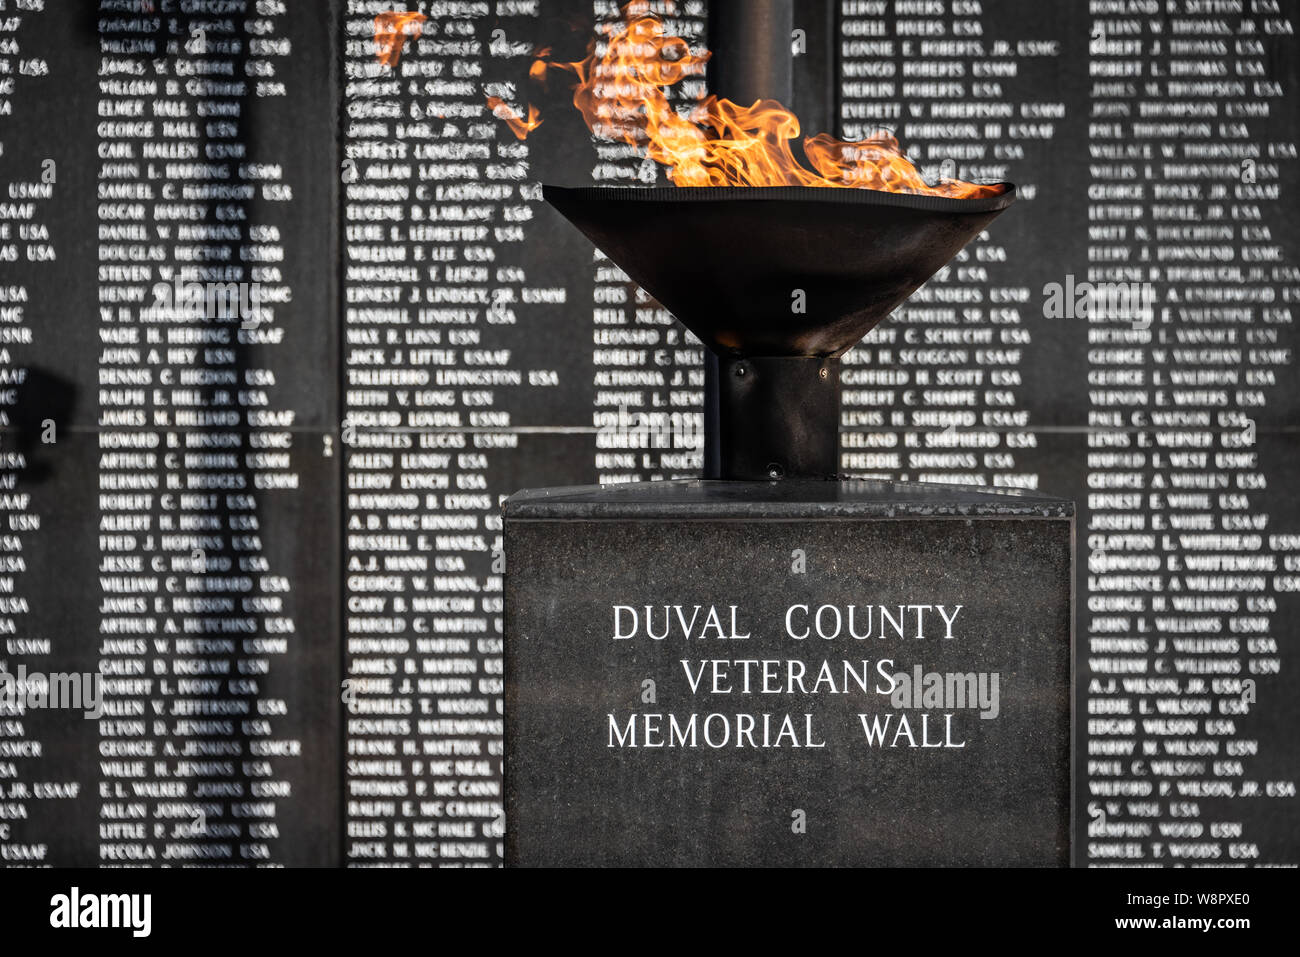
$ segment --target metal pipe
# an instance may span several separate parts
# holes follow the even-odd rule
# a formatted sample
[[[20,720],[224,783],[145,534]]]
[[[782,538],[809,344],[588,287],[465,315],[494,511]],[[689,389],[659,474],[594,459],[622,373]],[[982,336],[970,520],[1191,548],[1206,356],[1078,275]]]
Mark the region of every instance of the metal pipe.
[[[787,105],[791,102],[793,87],[793,56],[792,52],[793,0],[715,0],[710,4],[707,37],[712,56],[708,65],[708,84],[711,92],[746,106],[759,99],[775,99]]]
[[[840,384],[840,360],[828,357],[723,357],[719,359],[719,478],[742,481],[775,481],[788,478],[811,479],[834,479],[838,473]]]
[[[791,43],[793,27],[793,0],[714,0],[709,5],[707,42],[712,54],[708,66],[707,79],[710,92],[747,106],[760,99],[774,99],[789,105],[793,91],[793,57]],[[718,356],[706,349],[704,364],[704,432],[705,440],[703,474],[708,479],[736,478],[723,469],[722,432],[732,427],[732,422],[722,420],[719,386],[721,373]]]

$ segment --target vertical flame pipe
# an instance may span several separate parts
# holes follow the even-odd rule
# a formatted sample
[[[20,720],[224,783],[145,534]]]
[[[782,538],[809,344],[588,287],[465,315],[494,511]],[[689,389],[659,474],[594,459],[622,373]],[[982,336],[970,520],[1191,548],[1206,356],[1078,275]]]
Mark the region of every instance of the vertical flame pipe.
[[[722,0],[709,4],[707,45],[713,54],[708,63],[707,75],[710,92],[746,106],[759,99],[775,99],[788,106],[792,101],[793,79],[792,33],[793,29],[793,0]]]
[[[793,95],[793,0],[747,0],[743,3],[718,0],[709,5],[707,41],[712,54],[707,73],[710,92],[746,106],[760,99],[774,99],[789,106]],[[770,390],[757,385],[755,364],[737,366],[732,362],[721,363],[716,353],[706,349],[704,361],[704,452],[703,475],[705,479],[739,478],[734,457],[745,452],[746,434],[790,422],[778,410],[768,410],[764,422],[736,418],[763,411],[762,400]],[[762,462],[760,472],[774,478],[783,476],[767,474],[786,468],[777,462]],[[836,441],[830,471],[833,475],[838,454],[838,400],[834,412]],[[745,476],[752,477],[751,462]]]

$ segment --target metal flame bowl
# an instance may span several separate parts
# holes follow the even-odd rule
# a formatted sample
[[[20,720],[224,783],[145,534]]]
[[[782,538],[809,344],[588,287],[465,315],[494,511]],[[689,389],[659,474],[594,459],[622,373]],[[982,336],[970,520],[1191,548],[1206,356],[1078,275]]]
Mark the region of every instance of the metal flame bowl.
[[[870,331],[1016,199],[1015,185],[1003,184],[1004,191],[994,197],[962,199],[851,188],[786,187],[668,188],[544,188],[544,198],[632,278],[665,306],[719,356],[839,357]]]

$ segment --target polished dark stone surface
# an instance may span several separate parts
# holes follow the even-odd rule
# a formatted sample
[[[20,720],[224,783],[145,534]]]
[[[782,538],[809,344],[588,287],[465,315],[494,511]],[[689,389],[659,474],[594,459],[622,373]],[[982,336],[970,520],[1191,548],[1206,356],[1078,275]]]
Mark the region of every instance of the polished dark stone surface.
[[[588,518],[726,518],[749,519],[806,517],[976,517],[1067,518],[1074,515],[1073,502],[1012,489],[990,489],[919,483],[897,483],[873,480],[749,482],[682,480],[602,486],[579,486],[523,490],[509,497],[504,508],[507,519]]]
[[[821,865],[904,866],[987,865],[1061,866],[1069,863],[1072,504],[1037,496],[886,483],[757,484],[682,482],[598,489],[556,489],[519,493],[506,505],[506,862],[517,865]],[[895,702],[881,692],[918,667],[929,673],[998,675],[998,716],[985,719],[953,700]],[[811,627],[823,605],[836,607],[843,629],[852,604],[859,636],[794,639],[786,632]],[[685,730],[696,714],[695,747],[644,746],[668,741],[672,715]],[[884,746],[867,746],[860,714],[869,722],[893,714]],[[647,605],[656,631],[672,626],[662,641],[646,637]],[[777,675],[778,693],[761,693],[767,668]],[[866,678],[867,691],[849,680],[843,663]],[[715,687],[712,668],[699,662],[727,661]],[[728,745],[708,747],[704,723],[717,743],[728,728]],[[823,660],[829,663],[833,684],[819,680]],[[714,607],[720,628],[702,628]],[[836,614],[826,611],[823,630],[832,632]],[[747,667],[753,693],[740,693]],[[788,714],[793,734],[777,733]],[[640,746],[627,747],[629,726]],[[902,715],[911,734],[898,735]]]

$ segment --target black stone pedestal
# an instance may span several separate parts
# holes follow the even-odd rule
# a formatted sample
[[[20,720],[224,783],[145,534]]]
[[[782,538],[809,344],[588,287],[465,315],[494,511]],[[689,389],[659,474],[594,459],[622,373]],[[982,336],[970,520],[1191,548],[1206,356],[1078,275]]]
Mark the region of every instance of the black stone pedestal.
[[[506,595],[505,723],[506,860],[509,865],[645,865],[1066,866],[1069,862],[1073,504],[1028,494],[874,482],[689,482],[521,491],[505,507]]]

